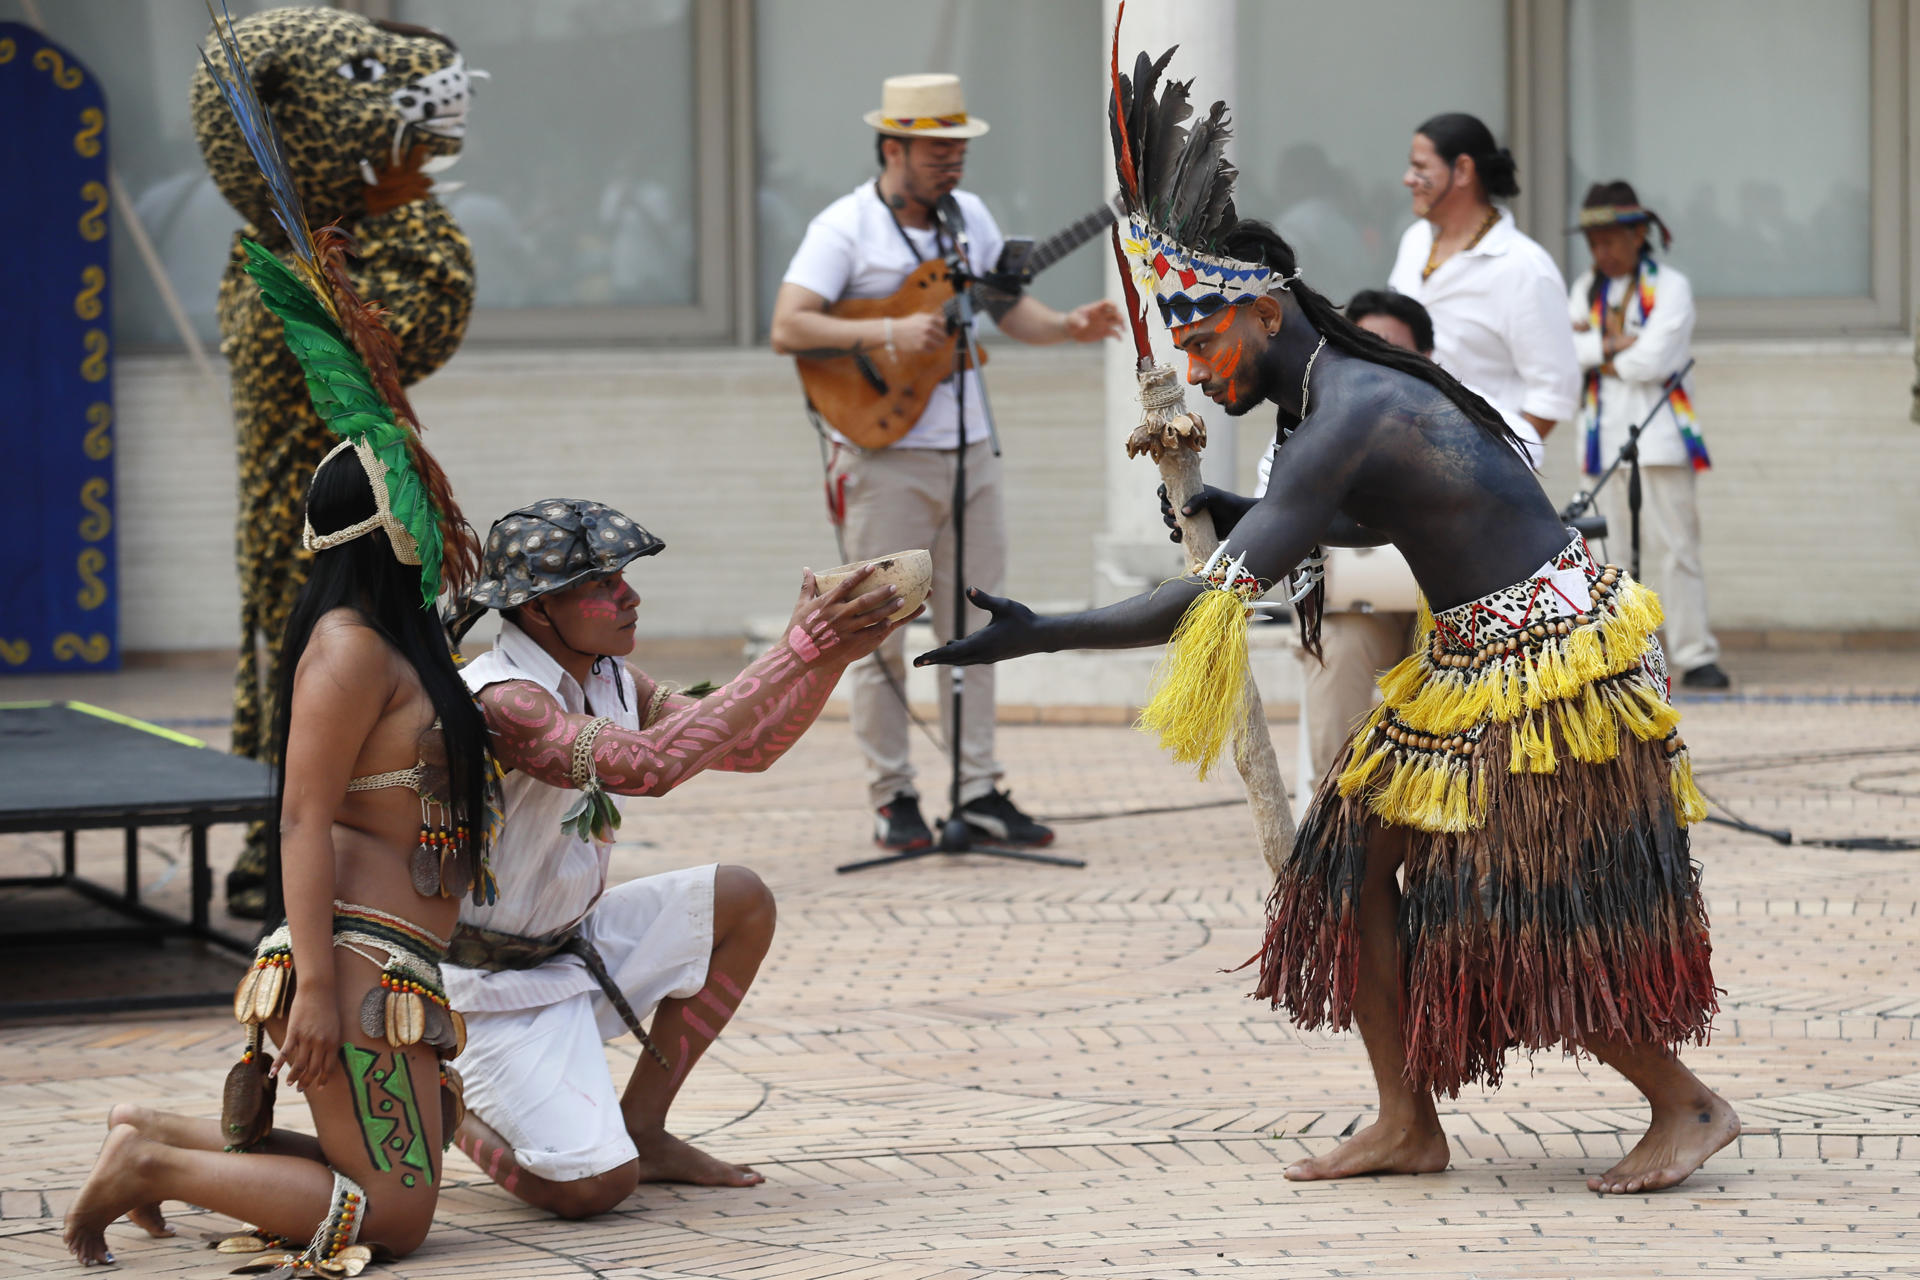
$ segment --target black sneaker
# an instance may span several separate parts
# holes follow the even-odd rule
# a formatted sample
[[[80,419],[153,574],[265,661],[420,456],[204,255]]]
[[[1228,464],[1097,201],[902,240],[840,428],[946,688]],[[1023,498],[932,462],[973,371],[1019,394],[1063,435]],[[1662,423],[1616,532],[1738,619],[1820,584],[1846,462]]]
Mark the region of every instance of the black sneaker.
[[[876,811],[874,843],[878,846],[889,851],[910,852],[931,847],[934,841],[933,834],[922,816],[916,796],[902,793]]]
[[[1730,677],[1716,663],[1711,662],[1689,670],[1682,675],[1681,684],[1688,688],[1724,690],[1729,688],[1731,684]]]
[[[1055,834],[1053,830],[1036,822],[1017,808],[1006,791],[994,790],[961,806],[958,814],[968,826],[993,842],[1010,846],[1041,847],[1052,843]]]

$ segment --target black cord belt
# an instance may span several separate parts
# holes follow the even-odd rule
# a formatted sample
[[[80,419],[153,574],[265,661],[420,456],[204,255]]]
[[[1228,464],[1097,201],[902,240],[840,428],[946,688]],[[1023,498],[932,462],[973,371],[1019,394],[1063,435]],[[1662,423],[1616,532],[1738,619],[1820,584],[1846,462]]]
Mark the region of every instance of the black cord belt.
[[[669,1063],[642,1026],[632,1007],[613,979],[599,951],[576,924],[563,931],[532,937],[479,928],[464,923],[457,925],[451,940],[446,962],[457,966],[496,972],[534,969],[560,953],[578,956],[631,1033],[663,1068],[672,1071]]]

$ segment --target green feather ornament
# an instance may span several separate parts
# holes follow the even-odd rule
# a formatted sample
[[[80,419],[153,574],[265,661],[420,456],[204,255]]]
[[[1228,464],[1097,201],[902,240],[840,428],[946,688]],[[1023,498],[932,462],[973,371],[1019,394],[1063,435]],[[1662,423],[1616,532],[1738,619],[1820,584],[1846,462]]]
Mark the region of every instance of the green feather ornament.
[[[245,269],[258,286],[264,305],[282,320],[285,340],[302,369],[314,409],[329,429],[344,439],[365,444],[385,467],[390,512],[412,537],[420,561],[423,607],[432,608],[440,593],[444,549],[439,514],[413,462],[410,433],[377,389],[366,365],[341,330],[331,311],[300,276],[262,245],[244,237]]]

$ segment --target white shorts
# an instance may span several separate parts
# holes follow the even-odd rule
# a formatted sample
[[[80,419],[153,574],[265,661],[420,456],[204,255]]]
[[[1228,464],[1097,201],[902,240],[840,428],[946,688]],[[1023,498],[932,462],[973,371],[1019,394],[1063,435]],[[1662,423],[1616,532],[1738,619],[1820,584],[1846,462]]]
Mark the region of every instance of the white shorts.
[[[614,1083],[601,1044],[631,1034],[600,988],[588,979],[587,987],[536,1007],[494,1011],[464,1010],[469,1041],[454,1065],[464,1081],[466,1106],[507,1141],[522,1169],[553,1182],[570,1182],[596,1177],[638,1157],[619,1106],[625,1082]],[[581,928],[603,955],[609,972],[643,1022],[662,999],[692,997],[704,985],[714,943],[714,865],[641,878],[608,890],[588,914]],[[529,974],[560,966],[585,967],[577,957],[563,955]]]

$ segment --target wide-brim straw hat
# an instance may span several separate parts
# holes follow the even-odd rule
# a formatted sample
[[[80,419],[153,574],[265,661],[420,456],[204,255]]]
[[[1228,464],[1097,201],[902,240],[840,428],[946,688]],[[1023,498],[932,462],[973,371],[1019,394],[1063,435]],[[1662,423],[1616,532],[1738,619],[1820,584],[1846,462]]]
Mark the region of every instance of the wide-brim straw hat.
[[[885,135],[909,138],[920,137],[963,139],[984,135],[989,129],[988,121],[969,115],[965,107],[960,78],[954,74],[928,73],[888,77],[883,84],[881,109],[865,113],[863,119],[868,126]]]
[[[1610,226],[1648,225],[1659,233],[1662,247],[1671,246],[1672,234],[1656,211],[1642,205],[1635,189],[1624,179],[1593,183],[1583,200],[1576,225],[1568,229],[1568,234],[1578,234]]]

